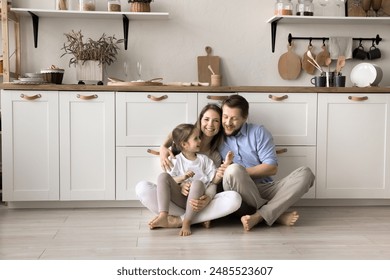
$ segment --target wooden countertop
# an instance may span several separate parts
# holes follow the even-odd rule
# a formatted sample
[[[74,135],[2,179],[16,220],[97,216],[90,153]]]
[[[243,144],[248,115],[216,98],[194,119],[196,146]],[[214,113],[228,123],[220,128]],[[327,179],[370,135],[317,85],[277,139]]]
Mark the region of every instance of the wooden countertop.
[[[33,85],[29,85],[6,83],[0,83],[0,89],[15,90],[32,90],[51,91],[49,90],[58,91],[105,91],[128,92],[207,92],[222,93],[229,92],[227,93],[240,92],[258,92],[281,93],[390,93],[390,87],[367,87],[363,88],[355,87],[331,87],[327,88],[315,87],[306,87],[268,86],[228,86],[214,87],[192,86],[118,86],[96,85],[59,85],[53,84]]]

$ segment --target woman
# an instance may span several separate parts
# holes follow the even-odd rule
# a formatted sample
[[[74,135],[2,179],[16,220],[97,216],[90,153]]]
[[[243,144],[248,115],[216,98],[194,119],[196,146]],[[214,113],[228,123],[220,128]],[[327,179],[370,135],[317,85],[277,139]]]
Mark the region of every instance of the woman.
[[[222,111],[216,104],[208,104],[203,109],[200,114],[196,124],[200,132],[201,143],[199,153],[205,154],[212,159],[217,167],[221,165],[221,159],[218,148],[223,139],[223,133],[221,129],[221,121]],[[199,212],[192,221],[192,224],[202,223],[209,228],[209,221],[226,216],[236,211],[241,206],[241,196],[234,191],[225,191],[216,194],[212,199],[207,195],[203,195],[198,199],[194,199],[189,202],[193,210]],[[156,184],[145,181],[141,181],[136,186],[136,194],[142,204],[155,214],[159,214],[157,198]],[[160,148],[160,156],[162,168],[167,171],[173,166],[167,156],[175,157],[173,153],[169,148],[173,142],[171,134]],[[171,201],[169,205],[169,213],[173,216],[180,216],[181,218],[178,223],[176,218],[173,224],[176,227],[181,227],[181,222],[184,217],[185,209],[178,206]],[[219,179],[218,183],[222,180],[222,176],[217,172]]]

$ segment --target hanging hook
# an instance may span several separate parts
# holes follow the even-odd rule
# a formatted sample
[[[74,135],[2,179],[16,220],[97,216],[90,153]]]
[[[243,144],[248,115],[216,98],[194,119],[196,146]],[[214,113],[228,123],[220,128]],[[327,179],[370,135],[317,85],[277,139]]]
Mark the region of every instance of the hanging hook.
[[[322,46],[325,47],[325,42],[326,38],[323,37],[322,40],[322,44],[323,42]]]
[[[292,44],[292,36],[290,32],[288,36],[288,41],[290,47]]]
[[[311,36],[309,39],[309,46],[312,47],[312,42],[313,38]]]

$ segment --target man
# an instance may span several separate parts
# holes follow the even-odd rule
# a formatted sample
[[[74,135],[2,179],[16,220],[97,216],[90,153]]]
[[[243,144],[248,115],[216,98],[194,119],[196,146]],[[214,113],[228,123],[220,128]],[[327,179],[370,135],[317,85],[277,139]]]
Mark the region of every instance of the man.
[[[241,219],[244,229],[248,231],[260,222],[265,221],[269,226],[276,222],[291,226],[295,224],[299,217],[297,212],[286,212],[286,210],[301,198],[309,189],[313,184],[314,180],[314,176],[311,170],[307,167],[302,167],[296,170],[286,177],[279,181],[275,182],[269,177],[277,173],[277,158],[272,136],[262,125],[250,124],[246,122],[248,117],[249,105],[246,99],[239,95],[232,95],[222,103],[222,124],[225,134],[225,139],[219,150],[223,159],[230,150],[234,153],[234,157],[233,164],[226,167],[222,166],[219,170],[223,175],[223,186],[224,190],[235,190],[241,195],[243,203],[239,212],[244,214]],[[251,212],[246,205],[255,209],[255,213]]]

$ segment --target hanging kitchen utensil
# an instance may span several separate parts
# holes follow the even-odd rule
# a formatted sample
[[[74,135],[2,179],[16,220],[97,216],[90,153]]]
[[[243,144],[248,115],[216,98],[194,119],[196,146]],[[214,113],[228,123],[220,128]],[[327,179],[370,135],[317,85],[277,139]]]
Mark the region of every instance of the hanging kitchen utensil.
[[[313,45],[312,47],[311,41],[308,47],[307,52],[305,52],[302,58],[302,69],[306,71],[306,73],[313,75],[317,67],[315,67],[315,63],[309,63],[312,62],[310,57],[308,56],[308,52],[312,53]]]
[[[208,67],[210,65],[211,69],[212,68],[216,75],[220,75],[220,60],[219,56],[211,56],[212,48],[206,45],[205,49],[207,55],[205,56],[198,56],[197,58],[198,72],[198,78],[199,82],[206,82],[211,83],[211,75],[210,71]]]
[[[341,69],[345,66],[345,56],[339,56],[336,64],[336,75],[339,75],[341,73]]]
[[[281,77],[285,80],[292,80],[297,79],[300,74],[301,70],[301,60],[299,56],[293,52],[293,45],[292,43],[288,45],[288,51],[280,56],[278,63],[278,70]]]
[[[318,53],[315,59],[316,59],[317,63],[321,66],[327,66],[326,63],[327,58],[330,58],[330,54],[328,50],[326,45],[324,43],[322,46],[322,51]]]

